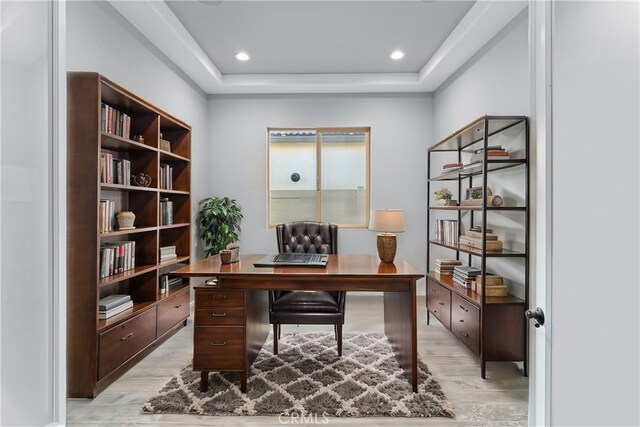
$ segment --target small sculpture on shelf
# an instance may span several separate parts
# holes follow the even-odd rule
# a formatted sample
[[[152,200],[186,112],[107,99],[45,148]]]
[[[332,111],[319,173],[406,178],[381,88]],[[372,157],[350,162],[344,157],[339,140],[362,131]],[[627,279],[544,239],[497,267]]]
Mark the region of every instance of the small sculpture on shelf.
[[[150,186],[152,180],[150,176],[142,172],[136,175],[133,175],[134,181],[134,183],[138,186],[145,187],[149,187],[149,184]]]
[[[453,193],[447,188],[443,187],[434,192],[439,205],[442,206],[457,206],[457,200],[453,200]]]
[[[144,143],[144,139],[142,135],[134,135],[132,139],[136,142],[140,143]]]
[[[130,211],[122,211],[117,214],[117,218],[118,222],[119,230],[126,230],[135,229],[134,225],[135,218],[135,214]]]

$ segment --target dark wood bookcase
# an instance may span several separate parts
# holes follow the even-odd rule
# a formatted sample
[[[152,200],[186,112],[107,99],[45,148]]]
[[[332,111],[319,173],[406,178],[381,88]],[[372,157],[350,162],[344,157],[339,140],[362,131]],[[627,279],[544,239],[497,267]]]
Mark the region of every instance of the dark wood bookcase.
[[[433,226],[434,213],[453,212],[459,224],[482,225],[482,244],[479,249],[461,244],[446,242],[430,237],[427,243],[427,325],[432,314],[481,360],[481,377],[486,378],[486,361],[523,361],[524,375],[527,375],[527,325],[524,313],[528,305],[529,281],[529,129],[528,118],[524,116],[482,116],[428,149],[427,214],[428,231]],[[480,186],[487,189],[490,177],[493,182],[508,179],[499,174],[507,170],[521,174],[523,185],[521,193],[505,200],[504,206],[490,206],[484,196],[479,206],[435,206],[431,203],[434,183],[452,182],[457,188],[457,200],[464,199],[463,189]],[[457,260],[464,256],[464,263],[477,266],[481,269],[483,291],[479,293],[455,283],[452,276],[439,274],[430,270],[433,246],[446,248],[454,253]],[[513,260],[519,273],[513,284],[522,286],[521,299],[510,294],[504,297],[486,296],[486,274],[492,272],[492,261],[506,258]],[[486,250],[486,230],[499,215],[511,215],[513,223],[521,224],[523,248],[495,250]],[[513,150],[507,158],[493,158],[487,156],[487,148],[496,143],[507,142]],[[441,167],[444,163],[440,154],[444,152],[448,162],[463,163],[464,167],[443,172]],[[466,164],[470,156],[479,149],[483,149],[482,161]]]
[[[68,262],[67,305],[67,388],[69,397],[94,397],[172,334],[185,324],[190,312],[188,280],[164,293],[159,289],[159,277],[190,261],[191,237],[190,178],[191,127],[97,73],[71,72],[68,76],[68,110],[67,231]],[[101,246],[118,241],[135,241],[135,268],[105,277],[100,278]],[[152,178],[149,187],[139,186],[131,178],[131,185],[101,183],[101,153],[109,153],[116,159],[129,160],[132,175],[143,173]],[[135,229],[119,230],[115,218],[110,218],[114,225],[111,232],[99,233],[99,205],[101,200],[111,200],[115,206],[115,212],[132,211],[135,215]],[[123,137],[101,130],[102,102],[130,117],[130,135]],[[134,302],[134,307],[107,319],[99,319],[98,299],[114,294],[129,294]],[[173,202],[173,225],[160,225],[160,201],[164,197]],[[160,189],[160,163],[173,167],[173,190]],[[163,246],[175,246],[177,258],[160,262],[159,249]],[[160,149],[160,135],[171,143],[170,152]],[[142,135],[143,141],[132,141],[133,135]]]

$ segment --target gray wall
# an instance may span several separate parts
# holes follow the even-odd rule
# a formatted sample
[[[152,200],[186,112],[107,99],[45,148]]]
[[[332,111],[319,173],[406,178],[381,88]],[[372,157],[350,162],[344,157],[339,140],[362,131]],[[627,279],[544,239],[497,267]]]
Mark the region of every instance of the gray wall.
[[[196,207],[195,203],[210,192],[210,176],[208,163],[210,143],[207,134],[207,104],[206,95],[138,32],[116,11],[107,2],[84,2],[75,1],[67,3],[67,70],[72,71],[90,71],[97,72],[192,126],[192,161],[191,165],[192,195],[192,217],[195,218]],[[194,249],[198,242],[196,231],[194,226],[192,241]],[[198,256],[200,251],[194,250],[194,255]]]
[[[239,96],[213,96],[209,103],[209,128],[212,152],[208,163],[212,173],[213,195],[227,195],[238,200],[245,215],[242,225],[241,250],[246,253],[276,252],[275,232],[267,226],[266,152],[266,127],[371,127],[371,208],[400,208],[405,210],[407,232],[398,235],[398,257],[409,261],[424,270],[426,225],[424,218],[426,205],[425,192],[425,162],[427,145],[432,139],[432,99],[426,94],[388,94],[348,95]],[[376,253],[376,232],[364,229],[341,229],[339,238],[340,252],[345,254]]]

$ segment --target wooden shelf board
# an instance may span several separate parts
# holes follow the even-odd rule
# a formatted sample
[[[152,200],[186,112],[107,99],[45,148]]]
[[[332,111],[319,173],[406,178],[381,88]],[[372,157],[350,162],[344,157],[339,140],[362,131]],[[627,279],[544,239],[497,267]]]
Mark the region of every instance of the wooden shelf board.
[[[154,152],[159,151],[154,147],[125,138],[112,134],[105,132],[101,132],[101,148],[110,150],[127,152],[132,151],[147,151]]]
[[[505,130],[518,124],[526,121],[526,116],[483,116],[430,147],[429,151],[433,152],[444,151],[457,151],[478,143],[484,140],[484,123],[487,119],[489,127],[489,136]]]
[[[178,256],[177,258],[173,259],[160,263],[158,267],[160,268],[168,266],[189,260],[190,256]]]
[[[104,278],[99,280],[98,285],[99,288],[106,286],[112,285],[131,278],[151,272],[157,269],[157,265],[141,265],[143,266],[138,266],[133,269]]]
[[[478,256],[482,256],[482,250],[472,248],[468,246],[459,244],[451,243],[445,243],[440,241],[434,240],[429,240],[430,243],[443,247],[470,254]],[[524,257],[527,255],[525,253],[514,251],[508,249],[504,249],[500,251],[486,251],[486,257]]]
[[[134,306],[132,308],[127,310],[122,313],[118,314],[107,319],[98,319],[97,324],[97,333],[99,334],[104,331],[133,317],[147,310],[156,305],[156,301],[146,301],[144,302],[134,303]]]
[[[135,191],[157,192],[157,188],[153,187],[128,186],[127,185],[113,184],[100,183],[100,188],[106,190],[112,190]]]
[[[191,193],[188,191],[174,190],[160,189],[160,193],[163,194],[167,194],[184,195],[188,195]]]
[[[171,229],[187,227],[191,224],[187,223],[176,223],[178,224],[167,225],[163,225],[158,228],[161,230]]]
[[[438,176],[429,179],[429,181],[446,181],[462,179],[482,174],[483,172],[483,162],[478,162],[472,164],[466,165],[461,169],[444,173]],[[506,169],[526,164],[526,159],[502,159],[498,160],[488,160],[487,165],[487,172],[489,172]]]
[[[160,156],[160,161],[163,162],[179,161],[184,162],[191,162],[189,161],[191,160],[186,157],[175,154],[174,153],[163,150],[159,150]]]
[[[482,295],[469,289],[467,289],[457,284],[453,280],[453,276],[436,274],[433,270],[427,273],[427,277],[448,288],[457,294],[469,300],[479,306],[482,302]],[[524,304],[525,301],[512,295],[508,295],[505,297],[485,297],[485,304]]]
[[[100,233],[99,236],[101,237],[105,237],[118,236],[134,234],[139,233],[143,233],[152,231],[156,231],[156,227],[140,227],[142,228],[138,228],[126,230],[118,230],[106,233]]]
[[[432,206],[428,209],[433,210],[459,211],[482,211],[482,206]],[[526,211],[526,208],[521,206],[516,207],[500,206],[490,206],[486,208],[489,211]]]

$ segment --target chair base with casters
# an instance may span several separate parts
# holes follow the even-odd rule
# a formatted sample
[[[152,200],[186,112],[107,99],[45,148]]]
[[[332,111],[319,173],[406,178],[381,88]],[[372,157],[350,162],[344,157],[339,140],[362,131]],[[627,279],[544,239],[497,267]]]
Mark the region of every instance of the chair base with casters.
[[[342,356],[342,327],[344,323],[346,292],[342,291],[269,291],[269,313],[270,321],[273,325],[274,345],[274,354],[278,353],[278,341],[280,337],[282,324],[333,324],[337,346],[338,355]],[[337,225],[307,221],[301,221],[277,225],[276,230],[277,245],[279,253],[303,253],[338,254]]]

